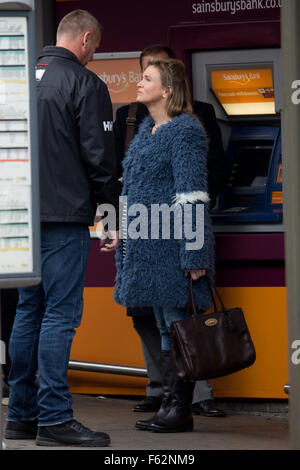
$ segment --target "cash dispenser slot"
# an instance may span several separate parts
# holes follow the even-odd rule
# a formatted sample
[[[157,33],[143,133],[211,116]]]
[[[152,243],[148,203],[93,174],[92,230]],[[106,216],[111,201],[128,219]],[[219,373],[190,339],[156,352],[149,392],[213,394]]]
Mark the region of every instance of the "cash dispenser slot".
[[[275,126],[241,126],[232,129],[231,135],[227,151],[227,160],[229,175],[227,187],[220,197],[217,205],[212,214],[214,224],[227,223],[282,223],[282,164],[280,128]]]

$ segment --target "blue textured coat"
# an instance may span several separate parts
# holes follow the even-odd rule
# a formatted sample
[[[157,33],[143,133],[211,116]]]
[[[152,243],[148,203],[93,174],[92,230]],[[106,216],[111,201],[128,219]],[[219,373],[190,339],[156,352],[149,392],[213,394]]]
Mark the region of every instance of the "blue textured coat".
[[[127,205],[124,209],[122,226],[128,228],[132,222],[137,220],[138,213],[130,215],[130,207],[134,204],[142,204],[147,207],[149,215],[153,204],[167,204],[171,206],[175,204],[191,204],[195,215],[196,204],[204,204],[204,246],[197,250],[186,250],[186,238],[178,239],[173,236],[165,240],[160,232],[157,239],[150,239],[151,219],[148,215],[148,236],[143,232],[139,238],[133,239],[129,236],[124,240],[124,229],[116,254],[117,273],[114,299],[122,305],[130,307],[159,305],[164,306],[184,307],[187,303],[189,282],[184,273],[184,269],[206,269],[212,276],[214,271],[214,241],[208,213],[207,177],[206,166],[207,138],[198,120],[188,114],[181,114],[162,126],[152,135],[153,120],[150,115],[144,120],[131,144],[127,155],[123,162],[123,189],[122,194],[127,200]],[[203,278],[194,282],[195,301],[199,308],[206,310],[210,305],[211,301],[205,280]],[[173,227],[171,222],[171,235]]]

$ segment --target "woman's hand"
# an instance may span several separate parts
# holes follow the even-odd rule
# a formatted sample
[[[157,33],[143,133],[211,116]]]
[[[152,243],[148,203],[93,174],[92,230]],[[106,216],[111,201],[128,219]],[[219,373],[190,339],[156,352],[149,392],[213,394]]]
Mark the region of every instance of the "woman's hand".
[[[206,275],[206,270],[204,269],[200,269],[196,270],[185,270],[185,276],[188,276],[189,272],[193,280],[196,280]]]
[[[111,231],[106,231],[102,234],[100,244],[100,251],[103,252],[111,252],[116,250],[119,240],[119,231],[115,231],[109,230]]]

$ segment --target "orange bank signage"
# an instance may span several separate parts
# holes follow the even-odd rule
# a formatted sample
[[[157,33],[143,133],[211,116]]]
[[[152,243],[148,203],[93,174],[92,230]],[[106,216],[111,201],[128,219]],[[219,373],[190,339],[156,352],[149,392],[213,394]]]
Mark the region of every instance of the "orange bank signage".
[[[87,67],[99,76],[107,85],[110,95],[112,103],[128,103],[136,100],[137,92],[137,84],[141,79],[141,75],[139,63],[139,58],[125,58],[117,59],[106,59],[94,60],[89,63]]]

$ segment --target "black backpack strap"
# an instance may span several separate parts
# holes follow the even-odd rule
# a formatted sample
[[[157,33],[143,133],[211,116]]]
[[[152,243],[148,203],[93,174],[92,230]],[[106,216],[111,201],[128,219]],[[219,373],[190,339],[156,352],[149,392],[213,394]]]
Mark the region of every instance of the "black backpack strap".
[[[136,119],[136,115],[138,106],[138,102],[134,102],[129,105],[128,117],[127,115],[126,122],[127,128],[126,132],[125,145],[125,154],[127,153],[130,143],[134,135]]]

